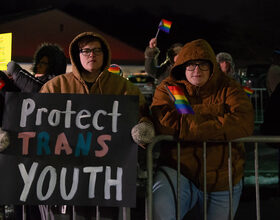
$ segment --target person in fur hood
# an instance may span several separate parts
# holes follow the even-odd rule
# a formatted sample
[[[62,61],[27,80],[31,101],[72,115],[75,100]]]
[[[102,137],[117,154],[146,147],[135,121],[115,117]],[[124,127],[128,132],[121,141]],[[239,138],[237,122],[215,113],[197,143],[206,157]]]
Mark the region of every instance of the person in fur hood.
[[[184,45],[169,75],[156,89],[151,106],[152,115],[154,119],[156,134],[172,135],[178,138],[181,142],[181,190],[179,195],[181,204],[180,216],[182,217],[195,206],[198,219],[203,219],[203,179],[204,175],[203,168],[203,141],[212,140],[225,142],[207,143],[207,166],[206,170],[207,186],[207,220],[227,220],[230,214],[229,193],[228,161],[229,151],[227,141],[234,139],[252,135],[254,128],[254,112],[251,102],[239,83],[220,71],[214,51],[208,42],[203,39],[198,39]],[[169,142],[162,144],[158,171],[154,180],[153,193],[153,219],[158,219],[170,220],[176,217],[177,156],[176,143]],[[245,150],[243,144],[232,143],[232,150],[233,211],[235,215],[241,194],[245,157]],[[194,114],[180,114],[177,110],[168,90],[168,86],[174,86],[182,91],[192,107]]]
[[[221,71],[230,76],[236,80],[240,83],[241,83],[241,78],[238,74],[235,69],[235,64],[231,55],[232,54],[230,54],[226,52],[221,52],[216,55],[217,62],[219,63],[219,64]]]

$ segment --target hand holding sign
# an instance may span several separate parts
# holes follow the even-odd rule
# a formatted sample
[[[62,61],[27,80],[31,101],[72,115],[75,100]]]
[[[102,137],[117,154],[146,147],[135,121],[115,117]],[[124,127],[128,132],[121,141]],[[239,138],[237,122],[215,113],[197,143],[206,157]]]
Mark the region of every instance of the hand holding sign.
[[[1,152],[7,148],[10,143],[9,138],[9,136],[7,132],[2,130],[2,128],[0,128],[0,152]]]
[[[132,137],[135,142],[136,143],[140,146],[144,148],[145,145],[151,143],[153,139],[155,136],[155,132],[153,124],[150,122],[148,122],[144,121],[134,126],[131,131]]]

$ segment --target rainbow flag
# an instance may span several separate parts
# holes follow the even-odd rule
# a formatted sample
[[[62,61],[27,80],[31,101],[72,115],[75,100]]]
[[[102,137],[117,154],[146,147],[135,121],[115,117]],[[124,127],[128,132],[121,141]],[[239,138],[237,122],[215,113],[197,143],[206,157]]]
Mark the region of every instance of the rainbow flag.
[[[108,71],[114,74],[121,75],[122,72],[120,66],[116,64],[111,64],[109,68],[108,67]]]
[[[194,112],[187,98],[184,94],[184,93],[180,87],[176,86],[166,86],[167,90],[171,98],[174,102],[175,106],[177,110],[180,114],[194,114]]]
[[[243,89],[249,97],[254,93],[254,90],[253,90],[248,87],[244,86]]]
[[[5,85],[5,84],[4,80],[0,79],[0,91]]]
[[[159,29],[167,33],[169,33],[172,23],[172,22],[165,19],[162,19],[161,22],[160,20]]]

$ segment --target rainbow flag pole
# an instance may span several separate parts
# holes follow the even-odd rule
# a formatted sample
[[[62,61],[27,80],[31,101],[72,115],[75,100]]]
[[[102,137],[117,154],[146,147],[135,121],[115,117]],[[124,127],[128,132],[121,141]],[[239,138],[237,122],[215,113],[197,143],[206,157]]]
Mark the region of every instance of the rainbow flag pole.
[[[160,29],[158,27],[157,32],[155,38],[157,38],[158,34]]]
[[[182,90],[179,86],[166,86],[168,92],[171,98],[174,102],[175,106],[177,110],[180,114],[194,114],[194,112],[187,98]]]
[[[155,37],[156,39],[160,30],[161,30],[167,33],[171,32],[170,31],[170,27],[171,29],[172,22],[165,19],[162,19],[159,24],[157,32]]]

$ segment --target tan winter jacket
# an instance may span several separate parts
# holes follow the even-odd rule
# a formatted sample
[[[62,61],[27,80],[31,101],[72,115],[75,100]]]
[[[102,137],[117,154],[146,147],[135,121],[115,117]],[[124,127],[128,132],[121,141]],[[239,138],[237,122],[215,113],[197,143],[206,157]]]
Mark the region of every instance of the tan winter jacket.
[[[252,134],[254,127],[254,113],[253,108],[249,99],[241,87],[239,83],[222,73],[219,69],[213,49],[205,40],[199,39],[186,44],[181,51],[173,68],[169,77],[162,82],[156,89],[151,107],[152,113],[155,120],[155,125],[158,133],[163,134],[175,135],[182,141],[181,150],[181,169],[183,174],[191,180],[201,189],[203,189],[203,157],[202,140],[228,140],[248,136]],[[207,145],[207,191],[219,191],[228,190],[228,145],[221,143],[212,143]],[[185,63],[191,60],[209,60],[212,64],[209,80],[201,87],[197,87],[189,83],[185,76]],[[183,90],[195,113],[194,115],[190,114],[180,115],[175,108],[174,103],[170,98],[166,89],[167,85],[179,86]],[[233,144],[232,151],[233,184],[237,184],[243,176],[243,172],[245,159],[245,150],[243,144]],[[176,168],[176,163],[177,153],[175,145],[167,142],[162,149],[161,155],[162,163]]]
[[[70,57],[72,66],[72,72],[60,75],[47,82],[40,90],[41,93],[66,93],[87,94],[122,95],[135,95],[139,96],[140,117],[148,115],[148,109],[145,101],[145,97],[140,92],[139,88],[134,85],[129,81],[124,78],[109,72],[108,68],[111,62],[111,54],[110,49],[108,44],[103,37],[94,33],[90,32],[86,32],[81,34],[74,38],[70,45],[69,50]],[[77,43],[78,39],[87,35],[91,35],[99,39],[105,46],[104,51],[104,63],[102,71],[92,86],[89,90],[85,82],[82,78],[80,73],[82,67],[79,58],[79,49]]]

